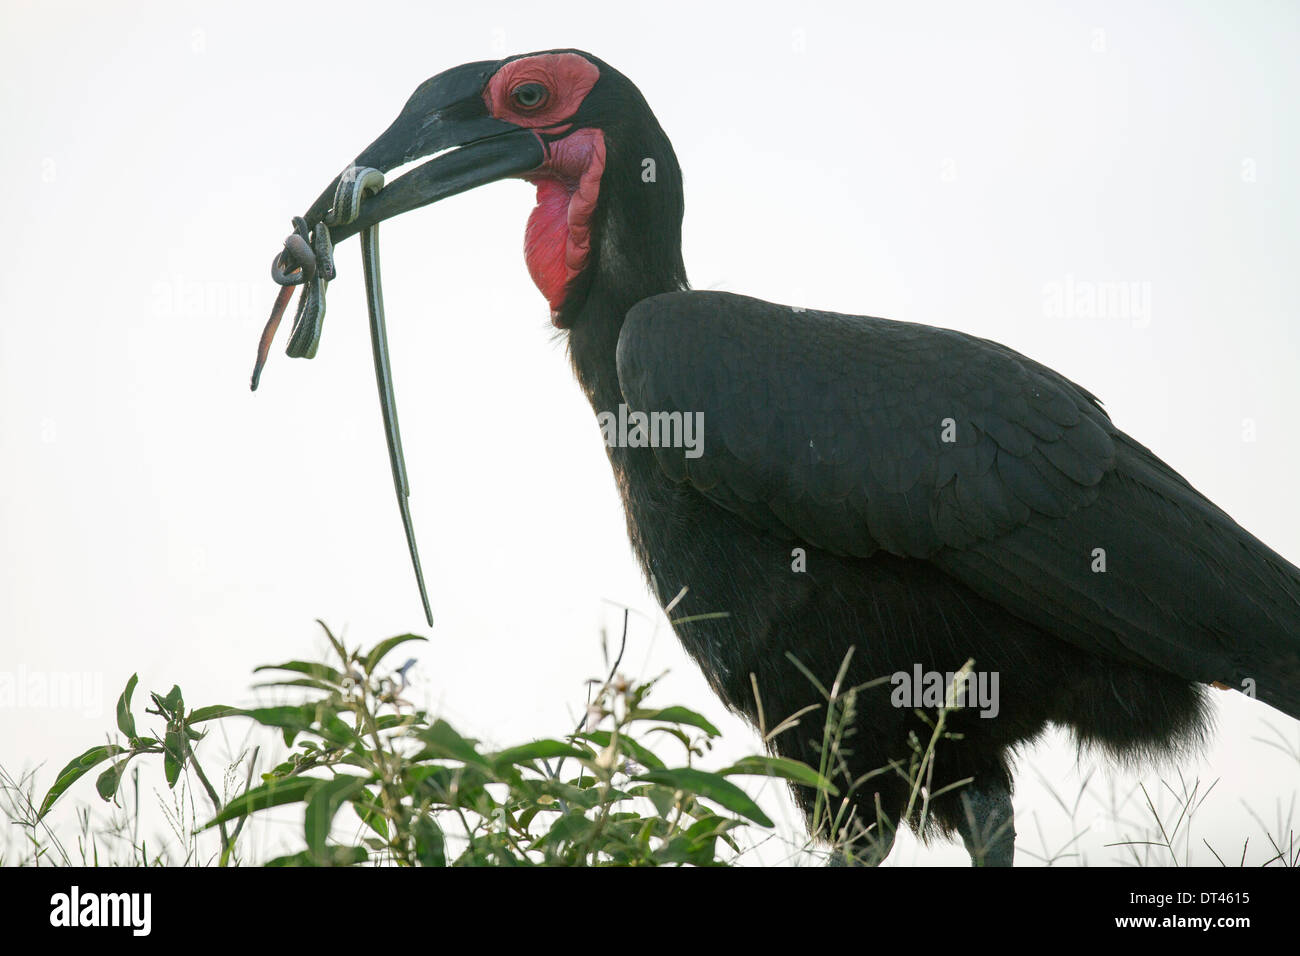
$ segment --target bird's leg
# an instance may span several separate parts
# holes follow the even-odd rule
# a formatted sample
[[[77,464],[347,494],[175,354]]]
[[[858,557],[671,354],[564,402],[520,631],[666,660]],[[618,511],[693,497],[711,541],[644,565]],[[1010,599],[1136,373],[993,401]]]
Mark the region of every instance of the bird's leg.
[[[963,790],[960,795],[962,807],[961,817],[957,828],[971,857],[972,866],[1013,866],[1015,834],[1013,809],[1009,791],[1002,786],[983,788],[973,787]]]

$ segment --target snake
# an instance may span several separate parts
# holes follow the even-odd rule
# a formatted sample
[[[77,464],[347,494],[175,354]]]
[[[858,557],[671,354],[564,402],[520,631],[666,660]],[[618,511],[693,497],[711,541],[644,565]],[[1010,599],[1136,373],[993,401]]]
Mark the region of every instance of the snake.
[[[296,286],[304,286],[286,353],[292,357],[314,358],[319,344],[325,312],[325,294],[328,282],[336,276],[330,228],[351,224],[357,217],[364,199],[382,190],[385,176],[377,169],[352,165],[340,176],[331,208],[319,223],[309,224],[301,217],[293,218],[293,230],[272,263],[271,278],[281,287],[259,342],[250,389],[256,390],[278,327]],[[407,544],[427,624],[434,624],[421,564],[409,503],[410,489],[404,458],[393,383],[382,293],[378,237],[378,223],[362,230],[360,238],[373,358],[381,411],[394,487]]]

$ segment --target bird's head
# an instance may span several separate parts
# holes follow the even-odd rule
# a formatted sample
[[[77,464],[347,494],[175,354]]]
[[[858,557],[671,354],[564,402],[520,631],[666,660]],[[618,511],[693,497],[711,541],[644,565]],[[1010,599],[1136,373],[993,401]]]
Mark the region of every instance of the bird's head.
[[[385,172],[426,156],[435,156],[363,201],[356,221],[332,230],[336,242],[382,220],[496,180],[519,177],[537,186],[537,199],[525,231],[525,259],[530,274],[550,306],[554,325],[564,329],[578,321],[595,285],[618,286],[628,302],[685,284],[679,242],[683,206],[680,170],[672,147],[638,89],[626,77],[591,55],[576,50],[559,50],[466,64],[441,73],[420,84],[389,128],[355,158],[353,165]],[[310,225],[325,218],[334,200],[337,179],[318,198],[305,218]]]

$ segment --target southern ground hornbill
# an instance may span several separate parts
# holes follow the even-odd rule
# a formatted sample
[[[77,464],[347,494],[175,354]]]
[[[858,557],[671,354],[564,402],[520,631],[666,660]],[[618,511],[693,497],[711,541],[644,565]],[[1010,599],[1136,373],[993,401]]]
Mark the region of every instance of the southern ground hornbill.
[[[1252,536],[1141,445],[1117,429],[1091,393],[1007,347],[955,331],[876,318],[802,310],[726,293],[688,291],[680,244],[684,189],[674,150],[636,86],[601,60],[571,49],[465,64],[422,83],[393,124],[349,168],[387,171],[417,158],[443,153],[363,200],[350,223],[335,216],[337,179],[304,217],[309,228],[333,215],[335,242],[409,209],[510,176],[535,184],[538,196],[525,233],[525,262],[566,339],[575,374],[603,424],[659,412],[658,422],[700,421],[697,443],[655,441],[642,430],[607,442],[633,548],[662,606],[687,589],[674,611],[676,633],[728,707],[768,724],[824,701],[810,676],[830,686],[851,648],[846,684],[889,679],[858,691],[839,780],[862,780],[852,795],[859,827],[849,857],[871,863],[887,852],[913,792],[903,768],[931,731],[893,675],[955,672],[970,658],[978,675],[998,675],[996,714],[967,707],[951,712],[928,779],[930,830],[962,836],[976,863],[1011,864],[1014,845],[1009,757],[1051,723],[1070,728],[1079,742],[1123,758],[1178,753],[1199,743],[1208,725],[1207,684],[1247,690],[1292,716],[1300,716],[1300,571]],[[808,717],[773,740],[775,750],[819,766],[822,721]],[[806,811],[812,795],[795,788]]]

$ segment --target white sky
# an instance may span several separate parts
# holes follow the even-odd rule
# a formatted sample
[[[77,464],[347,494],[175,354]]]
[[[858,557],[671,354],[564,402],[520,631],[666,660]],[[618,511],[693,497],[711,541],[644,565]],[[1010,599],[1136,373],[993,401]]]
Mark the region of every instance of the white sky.
[[[686,176],[685,256],[692,283],[784,302],[945,325],[1003,342],[1061,371],[1101,396],[1115,420],[1281,554],[1300,561],[1296,267],[1300,259],[1299,11],[1293,3],[869,4],[586,4],[342,4],[303,5],[3,2],[0,6],[0,210],[0,672],[47,682],[63,672],[91,675],[90,705],[0,707],[0,764],[14,772],[47,760],[41,781],[112,727],[112,702],[133,670],[145,689],[182,685],[191,704],[248,702],[252,666],[318,652],[317,616],[361,643],[424,627],[396,513],[375,397],[356,244],[342,246],[319,357],[309,364],[284,357],[285,325],[256,396],[246,388],[258,334],[275,293],[267,267],[295,215],[394,117],[418,81],[462,62],[567,45],[589,50],[636,81],[674,142]],[[642,677],[670,669],[658,699],[698,707],[725,729],[724,754],[754,750],[754,735],[722,711],[660,618],[633,562],[600,436],[522,263],[521,243],[531,189],[513,182],[475,191],[382,226],[385,290],[414,513],[437,623],[417,670],[419,694],[464,731],[502,744],[569,729],[587,678],[600,671],[599,627],[616,628],[623,603],[637,609],[624,669]],[[1300,766],[1258,742],[1268,720],[1299,746],[1298,724],[1247,700],[1224,694],[1219,736],[1203,762],[1179,769],[1215,787],[1195,831],[1228,855],[1266,842],[1243,800],[1276,832],[1300,785]],[[1055,736],[1022,758],[1017,805],[1022,863],[1071,830],[1045,787],[1077,788],[1074,754]],[[1134,283],[1150,310],[1126,316],[1053,315],[1049,292],[1068,283]],[[1107,862],[1122,829],[1083,800],[1088,862]],[[895,862],[964,862],[958,847],[898,848]],[[1129,791],[1129,776],[1094,777],[1096,793]]]

